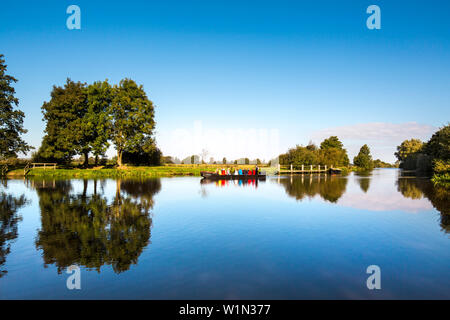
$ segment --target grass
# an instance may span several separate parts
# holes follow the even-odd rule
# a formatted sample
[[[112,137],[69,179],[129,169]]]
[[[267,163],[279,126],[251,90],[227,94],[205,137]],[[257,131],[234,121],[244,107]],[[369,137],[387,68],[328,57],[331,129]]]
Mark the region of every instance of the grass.
[[[147,166],[128,166],[121,168],[100,167],[83,169],[81,168],[58,168],[54,170],[52,169],[34,169],[29,172],[27,176],[58,178],[105,178],[128,177],[161,177],[184,176],[200,176],[200,171],[214,171],[218,168],[229,168],[234,170],[234,168],[245,169],[255,168],[255,165],[194,165],[179,165]],[[23,169],[16,169],[8,172],[7,176],[12,177],[16,177],[25,175]],[[271,168],[259,166],[265,171],[270,171]]]

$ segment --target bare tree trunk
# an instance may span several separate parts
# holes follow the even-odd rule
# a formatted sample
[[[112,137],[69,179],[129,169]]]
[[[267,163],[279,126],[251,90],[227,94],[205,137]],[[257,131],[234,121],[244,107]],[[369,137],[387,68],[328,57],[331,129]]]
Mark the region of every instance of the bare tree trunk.
[[[122,152],[120,149],[117,154],[117,163],[120,168],[122,165]]]
[[[84,167],[88,167],[89,163],[89,152],[84,152]]]

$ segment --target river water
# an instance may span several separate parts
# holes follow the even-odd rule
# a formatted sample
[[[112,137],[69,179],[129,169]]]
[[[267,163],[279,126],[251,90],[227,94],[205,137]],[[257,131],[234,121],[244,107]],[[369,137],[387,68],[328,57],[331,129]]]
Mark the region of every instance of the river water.
[[[185,177],[139,180],[4,180],[0,187],[0,299],[286,299],[450,299],[450,199],[448,190],[434,187],[428,180],[402,176],[398,169],[377,169],[368,175],[352,174],[348,177],[317,175],[271,177],[264,181],[223,182],[203,183],[196,177]],[[380,289],[369,290],[367,286],[367,267],[378,266]],[[78,266],[80,289],[68,290],[69,266]]]

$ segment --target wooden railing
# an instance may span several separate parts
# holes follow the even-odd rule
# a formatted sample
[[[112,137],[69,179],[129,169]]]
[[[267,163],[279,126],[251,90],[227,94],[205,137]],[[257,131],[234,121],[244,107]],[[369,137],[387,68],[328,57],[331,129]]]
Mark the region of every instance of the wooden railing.
[[[24,175],[25,177],[30,170],[30,163],[27,163],[25,167],[24,168]]]
[[[47,169],[56,169],[56,167],[57,163],[31,163],[32,169],[40,168]]]
[[[331,169],[326,166],[328,165],[302,165],[299,167],[295,169],[294,168],[292,164],[287,166],[282,166],[278,163],[278,174],[287,174],[292,173],[290,174],[299,173],[326,173]]]

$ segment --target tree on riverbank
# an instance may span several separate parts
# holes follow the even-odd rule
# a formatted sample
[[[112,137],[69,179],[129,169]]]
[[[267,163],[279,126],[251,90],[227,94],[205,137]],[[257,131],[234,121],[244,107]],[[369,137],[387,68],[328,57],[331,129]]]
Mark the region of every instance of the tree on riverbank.
[[[360,148],[358,155],[354,157],[353,164],[358,167],[364,170],[369,170],[373,169],[373,162],[369,147],[365,144]]]
[[[400,167],[407,170],[416,170],[416,164],[423,148],[424,144],[421,140],[417,139],[409,139],[411,140],[406,140],[402,142],[398,147],[397,145],[397,150],[394,154],[400,162]]]
[[[114,95],[109,111],[112,118],[112,125],[111,138],[117,150],[117,165],[122,166],[122,157],[124,151],[134,152],[138,151],[140,143],[148,139],[152,136],[155,125],[154,116],[154,107],[152,101],[149,100],[142,86],[138,86],[132,79],[123,79],[118,86],[114,86]]]
[[[302,165],[317,165],[317,164],[330,166],[348,166],[349,161],[346,149],[343,148],[343,144],[335,135],[321,142],[320,148],[311,143],[305,147],[297,145],[296,147],[288,150],[288,152],[279,156],[280,165],[288,165],[292,164],[295,168],[299,168]]]
[[[438,181],[446,184],[450,184],[450,125],[447,124],[432,135],[429,141],[423,144],[420,140],[414,139],[403,141],[401,145],[397,147],[396,157],[401,161],[400,166],[401,168],[409,170],[415,170],[422,173],[432,173],[434,176],[432,181]]]
[[[76,153],[84,150],[82,141],[83,135],[80,131],[83,124],[83,119],[88,108],[88,101],[85,83],[77,82],[67,79],[64,87],[54,86],[51,94],[51,98],[49,102],[44,102],[41,108],[43,113],[43,118],[46,122],[45,133],[42,144],[35,158],[54,161],[60,163],[68,163]]]
[[[19,101],[15,96],[15,89],[10,85],[18,81],[13,77],[6,74],[7,66],[5,63],[4,55],[0,54],[0,138],[0,159],[12,158],[16,158],[19,153],[25,154],[32,148],[20,136],[28,131],[22,127],[25,115],[22,111],[13,109],[18,107]]]
[[[81,151],[85,158],[85,166],[88,165],[88,156],[89,152],[92,152],[95,158],[95,165],[98,161],[98,158],[104,155],[109,146],[109,142],[108,141],[111,130],[111,125],[110,116],[107,112],[113,98],[111,86],[106,79],[104,82],[99,81],[89,85],[87,88],[88,108],[83,120],[81,129],[83,136],[83,148]]]
[[[125,153],[127,162],[135,164],[160,164],[161,153],[152,137],[155,125],[153,104],[147,97],[142,87],[137,85],[133,80],[127,79],[122,80],[118,86],[112,87],[107,80],[88,85],[68,79],[63,87],[54,86],[51,95],[51,100],[43,104],[42,109],[46,123],[45,134],[39,151],[33,157],[35,161],[48,161],[68,164],[75,155],[82,155],[84,159],[84,166],[88,165],[90,152],[94,155],[96,164],[99,157],[104,155],[109,146],[109,141],[113,142],[117,151],[117,165],[123,166],[123,153]]]

